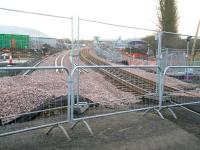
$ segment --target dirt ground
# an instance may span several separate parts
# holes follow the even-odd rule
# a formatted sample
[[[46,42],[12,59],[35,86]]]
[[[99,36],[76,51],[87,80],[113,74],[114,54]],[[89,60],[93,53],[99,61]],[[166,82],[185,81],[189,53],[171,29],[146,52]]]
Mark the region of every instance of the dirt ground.
[[[132,113],[93,119],[87,121],[92,127],[94,134],[95,135],[91,137],[83,123],[77,125],[74,130],[70,130],[70,125],[66,124],[64,125],[73,141],[67,141],[61,130],[57,128],[48,136],[45,134],[48,130],[48,128],[38,130],[0,138],[0,149],[3,150],[66,150],[64,149],[73,150],[88,150],[92,149],[97,150],[142,150],[199,150],[200,146],[200,118],[189,113],[181,109],[176,109],[175,111],[179,119],[175,120],[167,113],[165,113],[165,117],[169,119],[161,120],[156,114],[149,113],[143,117],[143,113]]]
[[[178,118],[179,119],[174,119],[169,113],[169,112],[164,111],[165,115],[166,119],[167,119],[174,123],[178,126],[190,133],[194,135],[200,139],[200,114],[198,115],[197,115],[186,110],[182,108],[178,107],[177,108],[173,108],[174,111]]]

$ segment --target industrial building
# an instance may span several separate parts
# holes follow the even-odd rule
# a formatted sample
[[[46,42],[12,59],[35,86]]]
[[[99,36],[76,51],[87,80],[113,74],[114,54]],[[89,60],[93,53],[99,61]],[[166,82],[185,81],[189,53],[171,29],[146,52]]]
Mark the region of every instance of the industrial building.
[[[12,26],[0,26],[0,49],[8,49],[12,48],[21,49],[40,49],[45,44],[47,44],[54,48],[56,48],[57,43],[57,39],[55,38],[53,38],[39,31],[33,29],[27,28],[18,27]]]

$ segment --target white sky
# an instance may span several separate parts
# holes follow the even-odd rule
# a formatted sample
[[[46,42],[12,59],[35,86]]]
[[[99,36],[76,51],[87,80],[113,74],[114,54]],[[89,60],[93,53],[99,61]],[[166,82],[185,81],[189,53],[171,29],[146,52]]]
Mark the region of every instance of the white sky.
[[[66,16],[70,17],[73,16],[76,21],[78,15],[82,18],[101,21],[118,24],[129,26],[133,26],[142,28],[157,29],[157,24],[156,26],[157,19],[156,10],[157,0],[90,0],[0,0],[0,7],[43,13]],[[51,36],[58,37],[70,37],[70,33],[71,31],[70,26],[70,22],[62,19],[58,19],[46,17],[40,17],[32,15],[27,15],[23,14],[4,11],[0,10],[0,16],[1,20],[0,24],[5,25],[9,25],[27,27],[37,29]],[[80,38],[90,38],[96,35],[105,38],[116,38],[121,35],[124,38],[137,38],[149,34],[149,33],[142,31],[111,27],[92,23],[81,22],[80,27]],[[179,32],[182,33],[194,35],[196,31],[197,25],[200,18],[200,0],[178,0],[178,10],[180,18],[179,23]],[[75,32],[78,27],[75,26]]]

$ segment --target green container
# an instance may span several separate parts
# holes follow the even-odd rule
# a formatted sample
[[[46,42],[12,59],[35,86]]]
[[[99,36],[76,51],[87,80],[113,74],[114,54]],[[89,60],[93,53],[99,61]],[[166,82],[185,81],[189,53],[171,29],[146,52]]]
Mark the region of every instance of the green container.
[[[29,37],[28,35],[24,35],[8,34],[0,34],[0,48],[13,48],[24,49],[29,48]],[[13,41],[14,43],[14,44],[12,43]]]
[[[8,34],[0,34],[0,48],[11,48],[11,43],[12,35]]]

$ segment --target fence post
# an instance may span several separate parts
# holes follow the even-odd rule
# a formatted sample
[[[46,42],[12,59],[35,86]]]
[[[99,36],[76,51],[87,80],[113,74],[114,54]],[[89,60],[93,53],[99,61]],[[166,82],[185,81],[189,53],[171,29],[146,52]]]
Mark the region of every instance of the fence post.
[[[69,76],[68,79],[68,99],[67,104],[68,102],[67,115],[67,119],[70,123],[71,119],[71,86],[72,80],[71,82],[70,74],[67,76]]]
[[[73,25],[73,21],[74,21],[72,16],[71,25],[71,44],[70,57],[72,66],[72,70],[74,67],[74,36]]]
[[[79,66],[80,64],[80,43],[79,39],[80,25],[80,19],[78,16],[78,21],[77,36],[77,43],[78,57],[78,61],[77,65]],[[79,75],[80,71],[79,73],[79,68],[77,70],[77,107],[79,107],[79,77],[80,79]]]
[[[71,107],[70,112],[71,110],[70,114],[71,118],[70,116],[70,121],[73,121],[74,119],[74,76],[75,75],[71,76],[71,97],[70,101]]]
[[[162,46],[162,32],[159,32],[158,35],[158,56],[157,60],[158,70],[157,74],[158,72],[158,81],[157,79],[158,83],[158,87],[159,101],[159,110],[161,110],[162,106],[162,93],[163,87],[162,89],[162,84],[165,84],[163,83],[162,82],[163,77],[162,74],[161,60],[162,58],[161,59],[162,52],[161,54]]]

